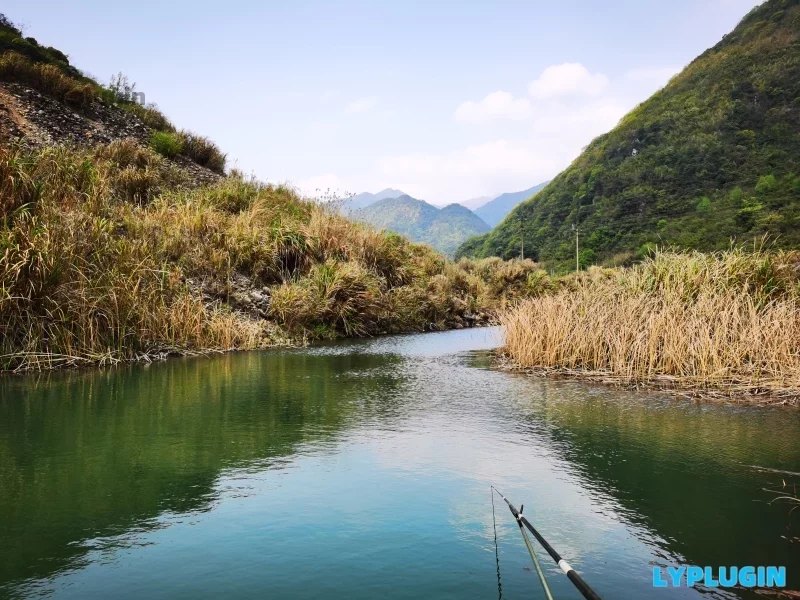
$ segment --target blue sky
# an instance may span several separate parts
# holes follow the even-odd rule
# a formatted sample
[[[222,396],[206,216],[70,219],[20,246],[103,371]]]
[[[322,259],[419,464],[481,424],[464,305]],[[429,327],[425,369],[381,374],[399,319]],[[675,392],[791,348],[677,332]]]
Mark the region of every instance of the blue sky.
[[[595,136],[611,128],[623,114],[667,82],[670,76],[729,31],[757,2],[746,0],[611,1],[606,3],[570,0],[544,3],[532,1],[280,2],[162,2],[52,1],[4,0],[2,11],[42,43],[64,50],[75,65],[104,82],[121,70],[178,125],[211,137],[229,154],[231,164],[264,180],[289,183],[312,195],[330,189],[341,194],[395,187],[438,205],[523,189],[555,176]]]

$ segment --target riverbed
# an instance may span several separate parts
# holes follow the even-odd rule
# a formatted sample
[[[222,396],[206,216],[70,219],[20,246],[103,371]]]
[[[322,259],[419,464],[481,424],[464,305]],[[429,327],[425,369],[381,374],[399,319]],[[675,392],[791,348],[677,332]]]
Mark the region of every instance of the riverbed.
[[[348,599],[495,598],[498,588],[490,483],[518,505],[557,549],[605,599],[678,598],[756,598],[748,590],[652,589],[653,566],[679,565],[786,565],[790,587],[800,588],[800,514],[791,517],[786,504],[770,503],[784,482],[792,485],[800,468],[800,410],[698,402],[668,395],[532,377],[495,369],[491,350],[499,344],[499,330],[488,328],[343,342],[308,348],[230,354],[95,371],[1,378],[0,384],[0,597],[113,598],[335,598]],[[495,512],[502,598],[543,598],[517,526],[502,502]],[[556,599],[580,597],[553,563],[539,552]]]

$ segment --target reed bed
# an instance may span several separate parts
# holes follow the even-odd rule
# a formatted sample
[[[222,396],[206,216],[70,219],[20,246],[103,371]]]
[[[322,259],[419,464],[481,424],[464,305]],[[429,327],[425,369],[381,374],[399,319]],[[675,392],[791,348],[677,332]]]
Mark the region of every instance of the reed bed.
[[[515,366],[536,371],[563,373],[631,385],[646,384],[710,393],[764,395],[796,399],[800,394],[800,252],[769,252],[757,247],[752,252],[738,248],[725,252],[707,254],[660,251],[641,264],[622,271],[596,269],[565,283],[558,292],[522,302],[501,314],[500,321],[505,330],[505,352]]]

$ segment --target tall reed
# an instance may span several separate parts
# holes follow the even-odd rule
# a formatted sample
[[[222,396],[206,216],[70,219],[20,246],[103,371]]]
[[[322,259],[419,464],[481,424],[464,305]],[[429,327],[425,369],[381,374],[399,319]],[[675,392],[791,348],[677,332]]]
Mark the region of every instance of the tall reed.
[[[618,272],[596,270],[576,279],[554,294],[527,300],[502,314],[500,320],[505,329],[505,349],[510,358],[520,367],[573,373],[630,384],[653,383],[685,388],[756,393],[800,395],[800,252],[771,253],[758,248],[750,252],[741,248],[710,254],[661,251],[641,264]]]

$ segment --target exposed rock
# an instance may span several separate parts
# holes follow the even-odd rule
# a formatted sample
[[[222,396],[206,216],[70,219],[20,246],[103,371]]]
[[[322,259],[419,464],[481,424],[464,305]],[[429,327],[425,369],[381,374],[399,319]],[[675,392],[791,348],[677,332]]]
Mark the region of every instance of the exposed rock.
[[[58,101],[21,84],[2,82],[0,86],[0,141],[17,140],[34,148],[58,144],[89,146],[129,138],[136,139],[141,145],[148,145],[153,131],[135,115],[117,106],[104,104],[97,101],[80,113]],[[188,175],[193,185],[204,185],[218,181],[222,176],[179,155],[171,161]]]

